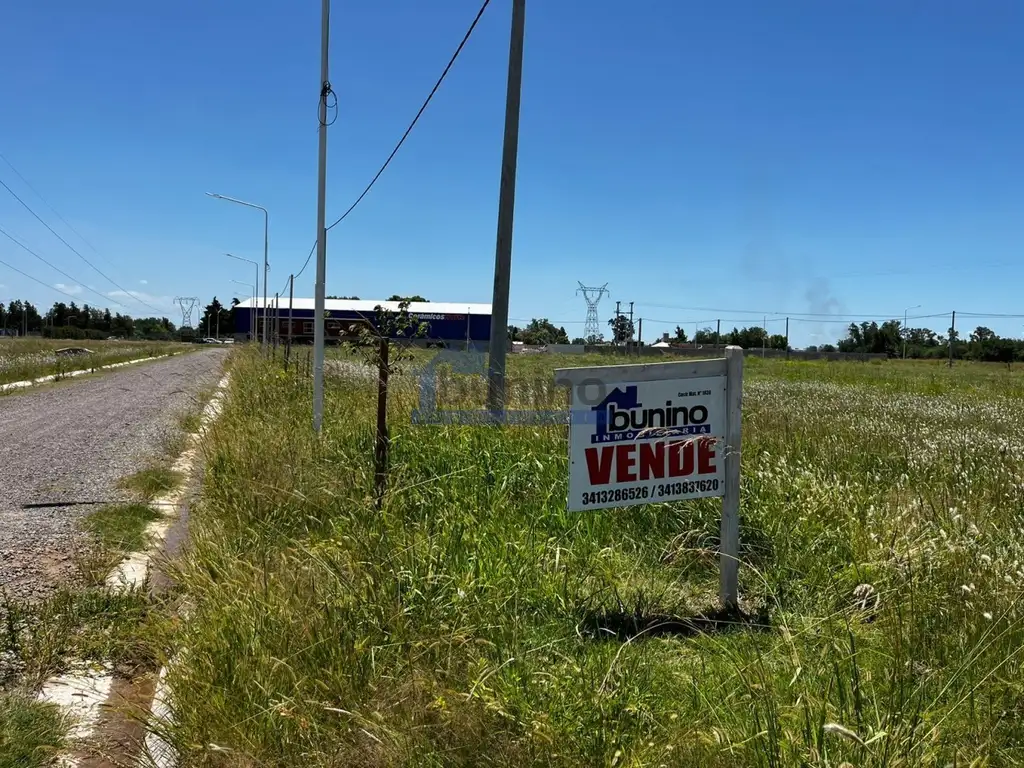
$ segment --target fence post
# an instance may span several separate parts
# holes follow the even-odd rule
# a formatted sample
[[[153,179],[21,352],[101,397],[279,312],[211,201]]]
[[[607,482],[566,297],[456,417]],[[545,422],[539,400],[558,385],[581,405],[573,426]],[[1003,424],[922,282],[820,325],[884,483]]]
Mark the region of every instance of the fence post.
[[[725,491],[723,498],[720,538],[720,598],[724,609],[731,610],[738,608],[739,522],[741,462],[741,435],[743,360],[743,349],[730,344],[725,351],[727,363],[726,398]]]
[[[389,368],[389,340],[382,337],[379,341],[379,361],[378,384],[377,419],[375,441],[375,479],[376,505],[379,510],[382,505],[386,487],[389,452],[389,438],[387,422],[387,403]]]

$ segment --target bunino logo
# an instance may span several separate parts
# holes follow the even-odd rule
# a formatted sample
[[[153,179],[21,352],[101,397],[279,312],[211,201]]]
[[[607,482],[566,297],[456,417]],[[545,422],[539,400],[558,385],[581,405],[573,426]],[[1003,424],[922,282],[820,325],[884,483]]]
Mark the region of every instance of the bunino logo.
[[[626,385],[625,389],[615,388],[597,405],[593,407],[596,424],[595,432],[591,437],[591,443],[599,443],[682,435],[711,435],[711,425],[708,421],[708,410],[706,406],[698,404],[691,407],[674,405],[670,399],[662,406],[646,408],[638,401],[638,387]],[[644,430],[654,430],[647,434],[642,434]]]

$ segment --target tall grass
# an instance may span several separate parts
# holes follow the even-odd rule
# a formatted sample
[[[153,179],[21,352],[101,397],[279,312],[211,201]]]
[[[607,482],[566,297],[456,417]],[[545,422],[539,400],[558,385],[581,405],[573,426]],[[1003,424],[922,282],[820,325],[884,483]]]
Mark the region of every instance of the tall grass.
[[[191,347],[179,343],[153,342],[95,341],[82,342],[65,340],[47,340],[27,338],[0,340],[0,384],[27,380],[77,370],[87,369],[135,359],[188,351]],[[55,354],[56,350],[75,346],[82,346],[92,351],[92,354],[72,357],[62,357]]]
[[[704,622],[715,609],[718,503],[712,500],[567,514],[565,427],[412,426],[408,421],[417,393],[411,376],[393,379],[391,488],[381,511],[373,503],[374,380],[344,366],[326,384],[326,424],[320,440],[311,435],[309,383],[246,352],[235,356],[231,395],[208,441],[204,497],[192,514],[192,549],[180,567],[192,611],[167,642],[187,655],[170,673],[175,723],[169,735],[188,765],[801,766],[1004,765],[1024,760],[1024,627],[1021,622],[1024,423],[1014,381],[992,387],[987,372],[899,366],[880,374],[872,366],[751,361],[744,406],[741,591],[749,623]],[[552,369],[590,361],[574,358],[512,360],[512,392],[519,405],[558,406],[565,395],[544,386]],[[481,404],[479,384],[448,380],[441,397]]]

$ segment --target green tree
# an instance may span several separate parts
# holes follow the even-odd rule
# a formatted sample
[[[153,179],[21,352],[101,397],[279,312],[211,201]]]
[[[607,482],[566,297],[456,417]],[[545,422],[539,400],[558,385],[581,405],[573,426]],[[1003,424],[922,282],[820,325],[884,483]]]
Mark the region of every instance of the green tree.
[[[238,303],[237,299],[233,300],[231,308],[225,307],[215,296],[205,308],[199,322],[198,330],[201,335],[217,336],[221,337],[230,334],[234,331],[234,305]]]
[[[428,300],[421,296],[417,295],[405,297],[394,294],[386,301],[393,302],[398,302],[421,303],[428,302]]]
[[[608,324],[612,329],[613,341],[616,343],[623,343],[632,340],[634,335],[634,325],[627,315],[620,314],[608,320]]]
[[[329,295],[324,298],[332,300],[360,300],[359,296],[345,296]]]
[[[519,338],[524,344],[533,345],[568,344],[570,339],[564,328],[557,328],[546,318],[538,319],[534,318],[526,327],[519,332]]]
[[[716,340],[716,335],[715,330],[709,327],[705,327],[696,332],[694,338],[695,343],[705,345],[714,344]]]

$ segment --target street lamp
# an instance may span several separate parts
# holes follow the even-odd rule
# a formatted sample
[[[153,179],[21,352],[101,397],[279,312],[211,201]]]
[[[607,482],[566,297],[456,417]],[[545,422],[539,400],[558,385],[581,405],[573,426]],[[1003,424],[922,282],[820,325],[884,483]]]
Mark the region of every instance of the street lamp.
[[[251,316],[250,331],[255,339],[257,337],[256,328],[256,317],[255,313],[256,299],[258,295],[259,277],[259,266],[257,262],[227,253],[225,255],[231,258],[253,264],[256,268],[256,280],[253,300],[253,304],[251,308]],[[266,309],[264,306],[264,324],[266,321]]]
[[[267,338],[267,280],[269,268],[268,259],[268,239],[269,213],[266,208],[258,205],[233,198],[215,193],[207,193],[207,195],[218,199],[224,200],[262,211],[265,219],[264,238],[264,282],[263,345],[265,350]]]
[[[905,309],[904,321],[902,334],[903,338],[902,353],[902,359],[906,360],[906,350],[907,328],[907,314],[909,310],[921,308],[922,305],[916,305],[916,306]]]
[[[253,314],[255,306],[255,300],[257,289],[255,285],[232,279],[231,282],[250,288],[249,296],[244,298],[253,299],[253,303],[250,308],[250,326],[253,326]],[[235,297],[242,298],[236,294]]]

